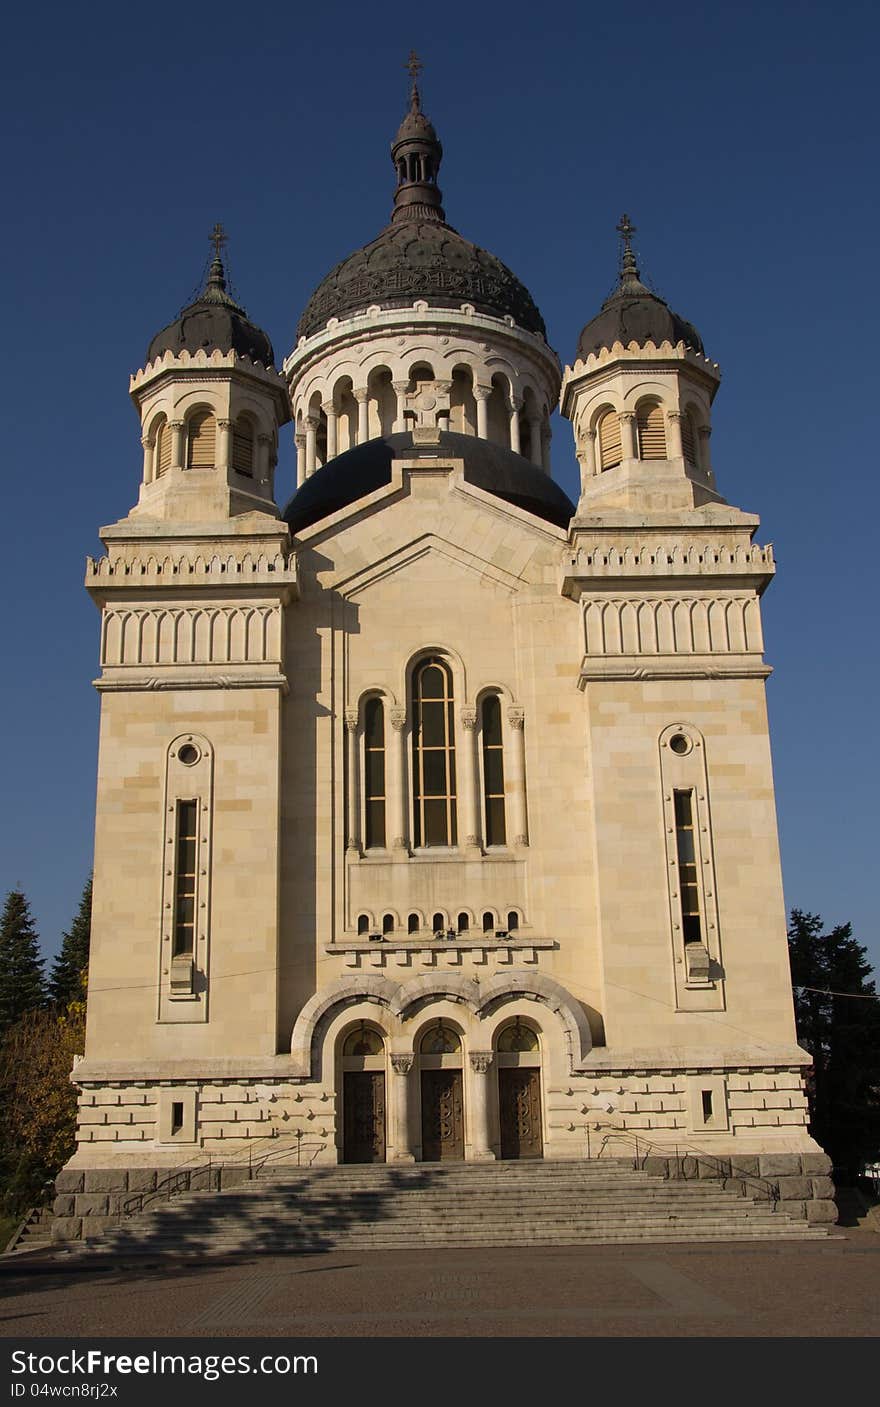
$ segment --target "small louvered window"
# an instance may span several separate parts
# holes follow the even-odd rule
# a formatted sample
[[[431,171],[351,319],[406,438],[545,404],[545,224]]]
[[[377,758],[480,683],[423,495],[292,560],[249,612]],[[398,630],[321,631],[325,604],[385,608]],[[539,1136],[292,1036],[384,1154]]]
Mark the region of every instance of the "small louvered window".
[[[156,432],[155,447],[154,451],[156,468],[155,473],[156,478],[170,470],[172,457],[172,432],[167,420],[163,419]]]
[[[682,418],[681,425],[683,454],[686,461],[694,468],[698,467],[696,448],[696,437],[693,416],[687,412]]]
[[[607,411],[599,421],[598,432],[600,466],[602,470],[606,470],[619,464],[622,459],[622,449],[620,419],[614,411]]]
[[[643,460],[662,460],[667,457],[664,415],[661,405],[655,404],[641,406],[637,413],[637,426],[639,453],[639,458]]]
[[[233,468],[235,472],[248,477],[252,477],[254,468],[254,429],[253,424],[247,416],[239,416],[233,426]]]
[[[215,467],[216,422],[214,416],[207,412],[199,412],[191,418],[188,424],[188,445],[187,468]]]

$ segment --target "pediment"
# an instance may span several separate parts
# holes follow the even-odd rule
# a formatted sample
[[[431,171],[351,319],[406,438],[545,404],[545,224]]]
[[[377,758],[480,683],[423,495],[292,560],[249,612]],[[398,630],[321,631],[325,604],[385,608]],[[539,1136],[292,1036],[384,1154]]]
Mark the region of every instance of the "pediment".
[[[329,580],[322,576],[322,585],[334,587],[345,598],[353,599],[395,575],[412,580],[414,586],[432,584],[440,573],[447,580],[455,576],[472,578],[483,584],[490,584],[505,592],[513,593],[521,589],[523,582],[521,577],[474,551],[435,533],[428,533],[398,547],[356,571],[342,574]]]

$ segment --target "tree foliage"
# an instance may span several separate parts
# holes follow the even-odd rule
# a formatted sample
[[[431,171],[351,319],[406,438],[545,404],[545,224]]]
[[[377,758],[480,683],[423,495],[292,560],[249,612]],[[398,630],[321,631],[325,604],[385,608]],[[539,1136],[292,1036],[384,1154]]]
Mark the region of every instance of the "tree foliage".
[[[59,1007],[66,1008],[68,1004],[82,997],[84,982],[89,960],[92,896],[92,877],[90,874],[85,884],[77,913],[69,931],[64,933],[60,951],[53,965],[49,980],[49,996]]]
[[[44,971],[44,960],[40,954],[39,942],[27,899],[23,892],[17,889],[9,892],[0,921],[0,1037],[26,1012],[44,1005],[46,998]]]
[[[77,1091],[69,1079],[75,1056],[84,1049],[85,1003],[81,1000],[70,1003],[63,1013],[51,1008],[30,1010],[8,1028],[0,1044],[0,1156],[3,1210],[17,1213],[37,1201],[44,1186],[75,1151]]]
[[[880,1159],[880,1006],[865,948],[854,939],[850,922],[825,932],[822,917],[793,909],[788,937],[798,1039],[814,1060],[809,1086],[812,1134],[829,1154],[839,1174],[852,1182],[867,1161]]]

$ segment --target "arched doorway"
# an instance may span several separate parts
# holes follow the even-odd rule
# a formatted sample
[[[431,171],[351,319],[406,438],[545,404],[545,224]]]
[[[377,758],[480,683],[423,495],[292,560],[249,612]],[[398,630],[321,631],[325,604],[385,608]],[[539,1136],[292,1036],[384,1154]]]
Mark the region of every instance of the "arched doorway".
[[[385,1047],[381,1034],[363,1021],[344,1040],[342,1049],[343,1113],[343,1163],[386,1162],[386,1148]]]
[[[518,1018],[499,1033],[496,1044],[500,1129],[500,1159],[539,1158],[543,1156],[540,1065],[540,1049],[537,1033]]]
[[[427,1030],[420,1043],[420,1072],[423,1161],[451,1161],[464,1159],[464,1137],[462,1051],[461,1039],[457,1032],[441,1018]]]

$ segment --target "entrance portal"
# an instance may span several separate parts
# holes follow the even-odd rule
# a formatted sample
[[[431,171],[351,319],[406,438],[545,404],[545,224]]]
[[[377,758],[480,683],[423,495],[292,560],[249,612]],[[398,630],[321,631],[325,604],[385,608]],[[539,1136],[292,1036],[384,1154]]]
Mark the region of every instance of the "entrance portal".
[[[450,1069],[422,1070],[421,1077],[422,1115],[422,1157],[424,1161],[462,1160],[464,1155],[462,1082],[462,1070]]]
[[[540,1073],[537,1068],[499,1068],[499,1090],[501,1153],[501,1159],[516,1159],[542,1156]]]
[[[342,1106],[343,1138],[342,1156],[345,1163],[363,1163],[384,1162],[386,1158],[386,1119],[384,1041],[379,1033],[361,1022],[359,1028],[349,1034],[343,1046],[342,1072],[343,1092]]]

